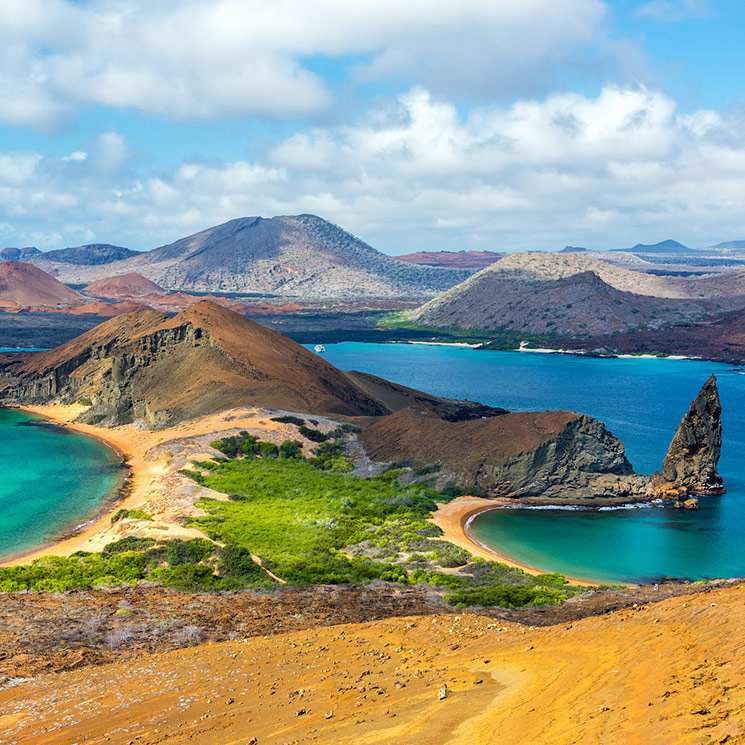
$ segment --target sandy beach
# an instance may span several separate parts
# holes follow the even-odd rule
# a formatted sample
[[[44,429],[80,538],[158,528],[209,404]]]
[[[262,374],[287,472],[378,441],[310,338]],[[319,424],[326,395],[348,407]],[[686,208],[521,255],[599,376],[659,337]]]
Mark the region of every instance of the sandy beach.
[[[474,348],[481,346],[480,342],[478,344],[462,342],[445,342],[423,341],[407,341],[403,342],[393,342],[396,343],[402,343],[418,345],[443,346],[451,347]]]
[[[129,535],[160,539],[205,537],[201,531],[183,526],[176,518],[204,514],[194,503],[201,498],[228,499],[225,495],[202,487],[178,472],[192,461],[211,457],[207,442],[189,442],[191,438],[214,434],[216,439],[220,432],[243,430],[260,435],[262,439],[279,443],[288,438],[302,439],[294,426],[271,421],[279,412],[253,408],[235,409],[195,419],[162,430],[143,430],[130,425],[108,428],[85,424],[74,421],[84,408],[78,404],[28,406],[23,408],[62,426],[97,438],[117,451],[125,460],[131,474],[123,492],[123,499],[111,500],[101,508],[101,512],[74,535],[0,562],[0,567],[24,564],[44,555],[67,556],[78,550],[98,552],[107,544]],[[138,509],[150,514],[152,521],[127,518],[111,524],[111,516],[120,509]],[[307,442],[303,445],[308,456],[314,443]]]
[[[468,529],[469,522],[476,516],[485,512],[515,504],[514,500],[503,498],[486,499],[481,497],[461,496],[448,503],[438,503],[438,510],[433,514],[432,521],[441,528],[445,539],[479,557],[497,561],[522,570],[531,575],[539,575],[547,572],[517,561],[508,556],[490,548],[473,538]],[[573,577],[566,577],[573,585],[592,586],[605,583],[599,581],[595,581]]]

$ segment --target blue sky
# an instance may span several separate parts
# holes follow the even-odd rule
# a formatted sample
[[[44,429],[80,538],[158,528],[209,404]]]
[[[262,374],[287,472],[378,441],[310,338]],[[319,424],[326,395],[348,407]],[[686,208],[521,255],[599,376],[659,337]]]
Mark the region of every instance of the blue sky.
[[[464,0],[452,5],[436,0],[356,0],[280,0],[270,3],[253,0],[93,0],[0,0],[0,246],[34,245],[46,249],[97,241],[148,249],[234,217],[312,212],[336,223],[389,254],[440,249],[553,250],[568,244],[610,249],[672,237],[694,247],[745,237],[745,98],[743,91],[745,4],[732,0]]]

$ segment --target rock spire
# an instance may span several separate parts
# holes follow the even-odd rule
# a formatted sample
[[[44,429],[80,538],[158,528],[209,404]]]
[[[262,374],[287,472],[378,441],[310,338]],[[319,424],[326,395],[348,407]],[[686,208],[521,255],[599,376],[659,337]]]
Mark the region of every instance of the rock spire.
[[[686,487],[689,493],[723,493],[723,480],[717,470],[717,466],[720,455],[722,439],[721,414],[722,410],[715,377],[713,373],[706,382],[678,426],[663,464],[662,476],[665,481],[680,487]]]

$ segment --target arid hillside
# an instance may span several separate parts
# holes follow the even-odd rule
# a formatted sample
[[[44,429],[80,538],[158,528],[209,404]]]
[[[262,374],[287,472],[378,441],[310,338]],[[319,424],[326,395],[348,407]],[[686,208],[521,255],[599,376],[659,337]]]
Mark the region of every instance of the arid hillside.
[[[67,306],[81,303],[84,299],[81,295],[32,264],[7,260],[0,263],[0,308],[11,309],[27,306]]]
[[[478,270],[493,264],[503,258],[504,254],[487,251],[464,251],[424,251],[393,257],[399,260],[422,265]]]
[[[474,615],[422,615],[353,624],[329,625],[272,636],[240,635],[235,640],[139,657],[86,669],[44,674],[0,691],[0,729],[16,745],[67,745],[73,742],[128,744],[276,745],[317,742],[376,745],[400,742],[412,745],[549,745],[650,743],[654,745],[701,745],[745,742],[745,658],[740,634],[745,622],[745,588],[739,584],[543,628]],[[122,628],[142,623],[148,609],[127,603],[119,607]],[[248,626],[255,625],[249,609],[240,604]],[[190,627],[196,642],[199,629]]]
[[[64,282],[85,283],[135,271],[169,290],[271,294],[312,298],[355,297],[429,297],[460,282],[472,273],[468,270],[413,265],[385,255],[339,227],[315,215],[239,218],[149,251],[103,265],[63,263],[45,255],[35,258],[35,262]]]
[[[718,360],[740,365],[745,363],[745,310],[739,310],[706,320],[671,326],[659,331],[642,331],[634,333],[620,334],[609,337],[592,337],[584,339],[563,339],[558,342],[562,347],[573,349],[583,349],[590,352],[598,350],[607,353],[627,354],[662,353]]]
[[[359,416],[379,416],[415,403],[451,417],[472,406],[474,416],[489,415],[489,408],[452,402],[386,382],[384,386],[364,374],[347,375],[292,340],[212,302],[202,301],[171,318],[153,310],[136,311],[111,319],[67,343],[45,352],[7,356],[0,364],[0,401],[11,403],[54,401],[88,398],[93,404],[86,414],[87,421],[114,425],[138,420],[148,426],[158,426],[241,405],[266,406],[307,413]]]
[[[655,327],[692,320],[735,309],[745,307],[745,272],[737,270],[719,276],[687,277],[658,276],[623,268],[580,254],[523,253],[510,255],[435,298],[410,314],[411,320],[431,326],[489,330],[502,329],[535,334],[588,336],[609,334],[644,327]]]

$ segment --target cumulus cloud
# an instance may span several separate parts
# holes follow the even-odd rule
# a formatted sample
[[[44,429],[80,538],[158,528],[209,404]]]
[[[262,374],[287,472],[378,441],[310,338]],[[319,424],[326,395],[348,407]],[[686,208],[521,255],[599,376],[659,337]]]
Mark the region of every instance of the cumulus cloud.
[[[344,0],[278,0],[269,4],[263,0],[138,0],[74,2],[70,0],[0,0],[0,121],[49,130],[89,105],[129,108],[174,121],[209,120],[247,115],[298,117],[313,116],[329,107],[333,96],[322,77],[312,71],[312,60],[319,58],[354,59],[353,79],[361,83],[393,78],[422,83],[434,92],[479,97],[545,90],[554,78],[554,71],[600,37],[607,4],[599,0],[461,0],[457,3],[443,3],[439,0],[358,0],[352,4]]]
[[[139,170],[126,157],[108,169],[100,167],[101,152],[129,153],[128,145],[117,133],[105,133],[90,149],[88,159],[49,158],[27,153],[0,153],[0,221],[17,225],[16,243],[29,244],[33,229],[64,235],[68,244],[92,230],[98,239],[145,249],[238,216],[314,212],[354,232],[389,254],[429,248],[514,250],[555,249],[567,243],[605,249],[674,237],[692,246],[745,237],[745,151],[742,120],[713,111],[679,112],[673,100],[657,90],[608,86],[596,98],[568,92],[539,99],[518,101],[508,107],[475,107],[465,119],[454,104],[419,87],[375,107],[351,126],[321,128],[286,138],[258,159],[232,162],[190,162],[156,173]]]
[[[653,0],[642,5],[637,11],[636,15],[640,17],[648,17],[660,22],[669,23],[685,20],[709,17],[711,13],[709,0]]]

